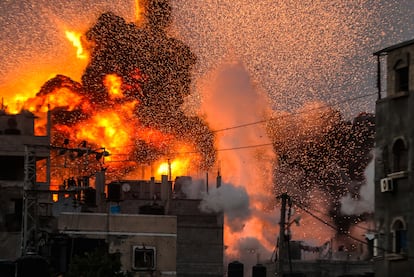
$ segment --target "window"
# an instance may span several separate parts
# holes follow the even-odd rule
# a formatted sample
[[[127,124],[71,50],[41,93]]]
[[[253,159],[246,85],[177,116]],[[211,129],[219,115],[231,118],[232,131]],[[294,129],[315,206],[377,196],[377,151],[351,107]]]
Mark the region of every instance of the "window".
[[[409,90],[409,60],[408,56],[401,59],[400,59],[396,62],[394,67],[395,77],[395,91],[396,93],[401,92],[405,92]]]
[[[398,172],[407,170],[408,166],[408,153],[407,148],[403,139],[399,138],[394,142],[393,149],[393,170],[394,172]]]
[[[392,234],[393,248],[393,252],[399,254],[406,253],[407,251],[407,231],[404,222],[400,219],[396,219],[392,226]]]
[[[397,69],[396,70],[396,92],[401,92],[408,91],[409,89],[409,67],[407,66]]]
[[[141,271],[151,271],[155,270],[156,266],[156,249],[155,247],[147,246],[133,246],[133,260],[132,267],[134,270]]]

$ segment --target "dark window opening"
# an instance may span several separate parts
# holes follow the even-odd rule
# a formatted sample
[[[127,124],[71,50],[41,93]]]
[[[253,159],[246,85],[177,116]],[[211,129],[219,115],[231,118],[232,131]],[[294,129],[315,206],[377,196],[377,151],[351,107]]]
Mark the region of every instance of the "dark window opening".
[[[145,247],[135,246],[133,256],[134,254],[133,265],[133,269],[135,270],[146,271],[155,270],[156,264],[155,260],[156,256],[156,252],[154,247]]]
[[[21,131],[16,127],[18,126],[16,118],[12,117],[10,117],[7,121],[7,123],[8,127],[4,130],[4,134],[7,135],[20,135],[21,133]]]
[[[410,90],[409,89],[409,68],[410,67],[406,66],[395,70],[396,76],[396,92],[401,92]]]
[[[408,166],[408,152],[404,142],[401,138],[394,142],[393,149],[393,158],[394,156],[393,165],[393,171],[396,172],[407,170]]]
[[[394,252],[397,253],[406,253],[407,251],[407,231],[404,226],[403,222],[401,220],[397,220],[393,225],[393,231],[394,239],[393,237],[394,248]]]
[[[0,157],[0,180],[11,181],[23,181],[24,179],[24,157],[12,156],[4,156]]]

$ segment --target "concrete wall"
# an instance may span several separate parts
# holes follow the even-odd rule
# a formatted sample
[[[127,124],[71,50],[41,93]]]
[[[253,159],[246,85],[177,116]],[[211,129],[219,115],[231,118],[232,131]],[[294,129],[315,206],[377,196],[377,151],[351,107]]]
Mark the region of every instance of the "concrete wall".
[[[406,65],[414,65],[414,55],[413,57],[414,49],[414,44],[403,47],[395,49],[388,53],[387,60],[387,95],[392,96],[398,94],[396,90],[396,73],[394,69],[399,66]],[[412,92],[414,85],[414,79],[409,77],[409,87]],[[410,74],[412,75],[412,71]]]
[[[105,238],[109,245],[109,252],[117,252],[121,253],[121,262],[124,270],[132,271],[137,276],[167,276],[176,273],[176,260],[177,222],[175,216],[134,215],[118,214],[76,213],[63,213],[59,216],[58,223],[58,231],[72,237],[97,238]],[[156,247],[156,270],[152,272],[134,271],[132,267],[134,246],[149,247]]]
[[[223,276],[223,257],[224,253],[223,242],[223,214],[210,214],[202,213],[199,208],[201,199],[180,199],[176,194],[174,199],[171,198],[171,182],[167,182],[164,175],[164,182],[152,182],[127,180],[118,182],[129,184],[128,191],[123,193],[123,200],[118,203],[121,214],[135,214],[139,213],[140,207],[146,205],[146,206],[157,205],[154,207],[162,208],[165,214],[177,216],[177,274],[184,277],[207,276]],[[159,192],[159,198],[154,199],[151,192]]]
[[[219,277],[223,276],[223,255],[224,251],[223,244],[223,215],[219,214],[204,214],[199,211],[198,206],[200,202],[196,200],[174,200],[170,206],[170,212],[178,215],[177,261],[177,272],[179,276],[187,277],[194,276],[214,276]]]
[[[167,201],[163,200],[143,200],[126,200],[119,203],[121,209],[121,213],[137,213],[140,206],[155,203],[160,206],[164,206],[167,214],[177,216],[177,274],[184,277],[207,276],[223,277],[223,257],[224,253],[223,242],[223,214],[209,214],[203,213],[199,210],[200,200],[190,199],[171,199]]]
[[[375,273],[377,277],[388,276],[411,276],[414,269],[413,259],[414,255],[414,232],[414,181],[413,177],[414,135],[414,45],[409,45],[401,48],[395,49],[388,53],[387,62],[387,97],[376,102],[376,147],[377,152],[375,164],[375,216],[378,244],[378,254],[375,258]],[[402,219],[406,224],[408,247],[407,253],[394,253],[392,225],[395,219]],[[394,142],[399,138],[405,142],[408,149],[408,164],[403,171],[395,172],[393,149]],[[409,91],[396,91],[396,73],[394,69],[397,63],[408,63],[409,69]],[[393,180],[394,187],[392,191],[385,192],[381,191],[380,183],[382,178],[389,178]]]
[[[12,126],[16,128],[15,129],[19,130],[21,135],[32,136],[34,135],[34,121],[35,117],[32,113],[25,111],[25,112],[18,114],[14,115],[4,114],[0,114],[0,132],[4,134],[6,130],[10,128],[11,127],[9,121],[10,120],[14,121],[16,125],[17,126]]]
[[[316,277],[321,277],[362,276],[372,276],[373,272],[372,261],[340,261],[326,260],[306,261],[292,260],[292,274],[298,274],[297,276]],[[267,269],[267,276],[274,276],[276,268],[274,263],[268,263],[263,265],[265,265]],[[284,266],[284,274],[290,274],[290,267],[287,262]],[[299,273],[304,274],[300,276]]]

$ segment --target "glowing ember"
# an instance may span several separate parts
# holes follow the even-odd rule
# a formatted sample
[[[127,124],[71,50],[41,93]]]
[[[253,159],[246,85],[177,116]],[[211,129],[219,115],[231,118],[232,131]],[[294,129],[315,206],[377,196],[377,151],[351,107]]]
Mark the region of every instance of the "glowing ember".
[[[113,151],[113,149],[124,148],[127,152],[129,147],[130,150],[133,143],[132,139],[134,131],[134,122],[129,119],[124,117],[116,112],[111,110],[104,110],[98,112],[88,120],[74,126],[69,127],[58,125],[55,127],[62,132],[66,128],[66,132],[73,135],[75,141],[86,141],[96,145],[101,145],[106,147],[109,151]]]
[[[37,97],[26,100],[23,108],[28,110],[32,112],[41,112],[45,113],[50,109],[52,110],[59,107],[61,108],[64,107],[68,111],[72,111],[79,106],[82,102],[83,97],[66,88],[60,88],[42,97]]]
[[[166,175],[170,175],[171,173],[171,179],[173,180],[178,176],[184,176],[188,175],[188,171],[191,162],[189,158],[176,158],[171,161],[164,162],[159,165],[157,171],[157,176]]]

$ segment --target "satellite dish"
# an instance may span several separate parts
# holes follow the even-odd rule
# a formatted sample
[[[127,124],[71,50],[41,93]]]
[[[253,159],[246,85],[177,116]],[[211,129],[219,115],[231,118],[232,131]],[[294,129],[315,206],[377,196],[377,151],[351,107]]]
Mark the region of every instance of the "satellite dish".
[[[122,191],[125,192],[129,192],[131,188],[129,183],[125,183],[123,184],[122,185]]]

